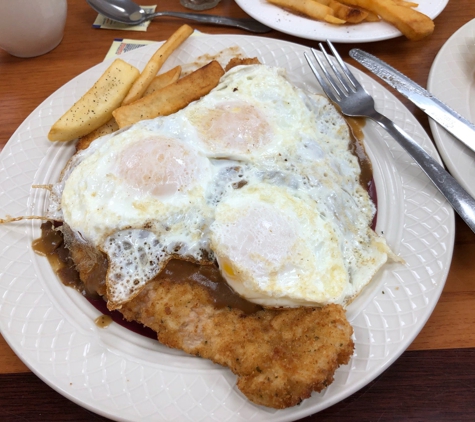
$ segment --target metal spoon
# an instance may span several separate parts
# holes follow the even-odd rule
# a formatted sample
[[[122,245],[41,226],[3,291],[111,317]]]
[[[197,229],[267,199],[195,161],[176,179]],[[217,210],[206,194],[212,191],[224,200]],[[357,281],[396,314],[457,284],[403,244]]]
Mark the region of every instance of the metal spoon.
[[[131,0],[87,0],[87,2],[95,11],[108,18],[115,21],[130,25],[136,25],[159,16],[167,16],[188,19],[209,24],[237,27],[251,32],[260,33],[265,33],[272,29],[252,19],[246,19],[230,18],[208,14],[179,12],[169,12],[165,11],[153,13],[148,13],[141,7]]]

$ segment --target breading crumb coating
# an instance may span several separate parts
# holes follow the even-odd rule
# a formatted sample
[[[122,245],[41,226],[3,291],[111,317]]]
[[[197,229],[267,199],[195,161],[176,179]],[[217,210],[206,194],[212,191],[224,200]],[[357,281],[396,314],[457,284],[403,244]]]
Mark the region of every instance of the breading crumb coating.
[[[279,409],[296,405],[311,395],[313,391],[319,392],[332,382],[335,370],[341,365],[347,363],[353,353],[352,328],[346,318],[344,309],[339,305],[329,305],[322,308],[290,308],[283,310],[264,309],[248,315],[241,310],[227,307],[218,310],[213,304],[209,293],[199,284],[188,282],[177,283],[166,279],[157,279],[149,283],[140,294],[121,309],[126,319],[137,321],[155,330],[159,341],[164,345],[183,350],[187,353],[209,359],[216,363],[229,367],[238,377],[237,386],[253,403]]]

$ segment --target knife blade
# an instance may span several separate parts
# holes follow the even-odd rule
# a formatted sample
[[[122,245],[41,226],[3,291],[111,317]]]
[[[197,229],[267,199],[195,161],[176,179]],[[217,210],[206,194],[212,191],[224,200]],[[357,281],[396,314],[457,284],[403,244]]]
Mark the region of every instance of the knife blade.
[[[387,83],[412,102],[434,120],[469,148],[475,152],[475,125],[466,119],[426,90],[403,74],[378,58],[366,52],[359,49],[351,49],[349,55],[373,73],[382,79]]]

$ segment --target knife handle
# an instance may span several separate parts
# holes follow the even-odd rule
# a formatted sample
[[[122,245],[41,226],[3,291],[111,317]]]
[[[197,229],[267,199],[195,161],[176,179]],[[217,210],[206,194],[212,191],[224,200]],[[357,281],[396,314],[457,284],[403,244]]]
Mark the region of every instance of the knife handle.
[[[475,201],[463,187],[435,160],[416,142],[405,132],[392,121],[379,113],[375,112],[369,117],[386,130],[413,158],[448,201],[473,232],[475,232]]]

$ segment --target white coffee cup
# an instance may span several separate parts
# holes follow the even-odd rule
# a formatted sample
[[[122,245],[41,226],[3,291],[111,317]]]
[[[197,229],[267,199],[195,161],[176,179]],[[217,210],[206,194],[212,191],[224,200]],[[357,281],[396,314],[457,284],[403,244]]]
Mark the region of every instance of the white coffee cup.
[[[46,53],[54,49],[62,40],[65,26],[67,11],[67,0],[0,0],[0,48],[5,50],[13,56],[22,57],[35,57]]]

